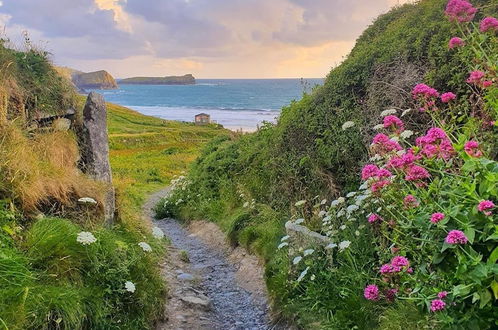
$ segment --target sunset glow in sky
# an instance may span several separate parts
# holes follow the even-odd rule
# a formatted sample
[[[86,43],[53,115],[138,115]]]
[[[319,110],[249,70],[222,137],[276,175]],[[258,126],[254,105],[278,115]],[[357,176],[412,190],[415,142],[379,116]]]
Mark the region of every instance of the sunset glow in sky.
[[[6,35],[15,41],[21,40],[21,32],[27,30],[32,40],[54,54],[53,59],[57,65],[67,66],[84,71],[107,70],[116,77],[177,75],[191,73],[198,78],[249,78],[324,77],[333,66],[337,65],[352,48],[355,40],[377,15],[385,12],[394,5],[408,1],[388,0],[43,0],[1,0],[0,5],[0,26],[5,26]]]

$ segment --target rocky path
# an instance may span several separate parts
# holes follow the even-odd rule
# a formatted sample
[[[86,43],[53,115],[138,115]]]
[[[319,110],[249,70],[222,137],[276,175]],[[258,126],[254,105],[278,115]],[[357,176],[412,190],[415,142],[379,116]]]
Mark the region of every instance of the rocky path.
[[[270,329],[266,294],[263,277],[262,268],[255,257],[247,255],[240,249],[230,249],[224,240],[224,235],[214,224],[205,222],[198,222],[186,228],[173,219],[154,221],[171,240],[168,257],[164,264],[163,273],[170,289],[166,313],[168,321],[159,325],[157,329],[183,329],[187,330],[200,329]],[[144,211],[147,216],[152,216],[152,209],[161,197],[169,193],[167,189],[153,195],[144,206]]]

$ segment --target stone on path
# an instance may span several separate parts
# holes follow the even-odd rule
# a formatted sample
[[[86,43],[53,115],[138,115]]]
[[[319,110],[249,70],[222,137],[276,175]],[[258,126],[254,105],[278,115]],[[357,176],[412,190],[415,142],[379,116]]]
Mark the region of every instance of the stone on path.
[[[186,295],[188,296],[181,297],[181,300],[191,305],[202,308],[206,309],[210,309],[211,302],[210,301],[206,296],[196,296]]]
[[[107,130],[107,111],[105,101],[103,96],[92,91],[88,96],[83,112],[83,126],[81,138],[82,170],[95,180],[100,181],[106,184],[105,197],[103,203],[105,223],[109,225],[113,223],[115,211],[115,192],[112,183],[112,174],[109,159],[109,148]]]
[[[186,273],[182,273],[180,274],[176,277],[180,280],[186,281],[190,281],[194,280],[194,276],[190,274]]]

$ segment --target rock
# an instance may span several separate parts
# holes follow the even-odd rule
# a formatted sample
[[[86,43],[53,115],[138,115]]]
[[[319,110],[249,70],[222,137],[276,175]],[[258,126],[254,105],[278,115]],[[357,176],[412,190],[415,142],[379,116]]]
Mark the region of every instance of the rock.
[[[83,112],[83,127],[80,139],[82,170],[95,180],[106,183],[107,187],[103,203],[104,209],[104,219],[107,225],[113,224],[115,209],[115,192],[112,183],[112,174],[109,161],[109,150],[107,130],[107,114],[106,105],[103,96],[92,91],[88,96]]]
[[[177,279],[184,281],[192,281],[194,280],[194,276],[190,274],[186,273],[182,273],[177,276]]]
[[[56,131],[66,131],[70,129],[71,125],[71,120],[66,118],[57,118],[59,119],[55,119],[52,124],[52,128]]]
[[[289,235],[291,239],[292,244],[294,244],[298,247],[302,247],[305,248],[314,246],[318,246],[325,247],[333,241],[330,238],[319,234],[319,233],[311,231],[311,230],[304,226],[298,225],[290,221],[285,224],[287,235]]]
[[[114,89],[119,88],[115,80],[108,72],[104,70],[92,72],[87,73],[75,71],[71,74],[71,78],[73,83],[77,88],[85,90],[86,89]]]
[[[181,297],[181,300],[188,304],[205,309],[210,309],[211,303],[209,299],[205,296],[202,295],[198,296],[193,296],[187,295],[189,296]]]

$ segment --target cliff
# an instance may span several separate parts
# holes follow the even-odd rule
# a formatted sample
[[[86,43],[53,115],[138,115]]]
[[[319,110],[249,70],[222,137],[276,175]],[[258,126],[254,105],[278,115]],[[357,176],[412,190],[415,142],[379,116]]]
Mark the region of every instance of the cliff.
[[[114,89],[119,88],[115,80],[107,71],[103,70],[92,72],[86,73],[74,70],[72,70],[71,75],[71,79],[75,86],[80,89]]]
[[[119,84],[136,84],[159,85],[188,85],[196,83],[195,79],[192,74],[188,74],[181,76],[176,76],[154,77],[135,77],[119,80]]]

